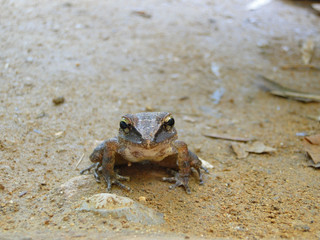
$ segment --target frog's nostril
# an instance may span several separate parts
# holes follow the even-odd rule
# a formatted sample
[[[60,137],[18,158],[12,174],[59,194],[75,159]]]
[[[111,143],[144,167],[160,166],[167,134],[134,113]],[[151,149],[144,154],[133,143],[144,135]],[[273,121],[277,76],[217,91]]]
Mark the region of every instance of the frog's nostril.
[[[149,140],[146,140],[146,144],[147,148],[150,148],[151,140],[147,139]]]

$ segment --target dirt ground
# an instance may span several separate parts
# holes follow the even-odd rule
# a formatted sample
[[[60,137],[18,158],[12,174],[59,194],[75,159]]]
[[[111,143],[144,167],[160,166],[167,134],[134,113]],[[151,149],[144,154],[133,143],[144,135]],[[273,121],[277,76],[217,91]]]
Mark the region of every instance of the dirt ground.
[[[295,5],[290,2],[274,1],[252,12],[247,9],[250,0],[210,1],[187,1],[157,0],[143,1],[65,0],[61,1],[37,0],[1,0],[0,27],[0,217],[0,239],[66,239],[111,238],[124,239],[130,236],[137,239],[245,238],[250,239],[273,238],[320,239],[320,171],[310,168],[298,133],[319,134],[319,122],[309,119],[308,115],[320,116],[319,103],[303,103],[273,96],[259,89],[257,74],[265,75],[286,86],[310,92],[320,92],[320,72],[315,70],[282,69],[288,65],[303,64],[300,50],[303,43],[309,39],[314,39],[315,47],[311,64],[320,67],[320,17],[304,5]],[[164,214],[166,223],[158,226],[143,226],[127,222],[109,221],[98,215],[76,211],[79,202],[90,195],[84,194],[75,201],[69,201],[57,193],[60,185],[79,175],[79,171],[90,164],[88,157],[97,141],[116,136],[120,117],[124,114],[143,111],[168,111],[174,114],[179,138],[188,143],[189,148],[215,167],[205,176],[205,186],[200,186],[193,177],[190,184],[192,194],[186,194],[183,188],[168,190],[169,184],[158,179],[167,175],[165,170],[149,166],[122,167],[120,172],[132,178],[127,184],[134,192],[128,192],[114,186],[111,192],[137,200],[143,195],[147,200],[143,204]],[[205,138],[203,134],[215,133],[244,137],[253,137],[278,150],[270,154],[250,154],[246,159],[237,159],[230,146],[230,141]],[[96,183],[92,176],[92,194],[105,192],[106,185]],[[225,89],[219,103],[215,103],[211,96],[217,89]],[[53,104],[52,99],[63,95],[65,102],[59,105]],[[86,155],[77,169],[76,165],[82,154]]]

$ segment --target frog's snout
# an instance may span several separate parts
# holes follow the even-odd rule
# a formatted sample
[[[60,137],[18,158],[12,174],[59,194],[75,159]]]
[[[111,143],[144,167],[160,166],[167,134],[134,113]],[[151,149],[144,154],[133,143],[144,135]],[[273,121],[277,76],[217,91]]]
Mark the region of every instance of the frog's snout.
[[[149,149],[151,146],[151,141],[152,140],[148,139],[146,141],[145,139],[146,147]]]

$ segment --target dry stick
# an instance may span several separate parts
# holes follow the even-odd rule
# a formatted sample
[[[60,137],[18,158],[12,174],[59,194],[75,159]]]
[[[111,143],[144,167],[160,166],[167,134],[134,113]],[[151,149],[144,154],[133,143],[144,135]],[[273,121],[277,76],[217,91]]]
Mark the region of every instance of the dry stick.
[[[76,165],[75,169],[77,169],[77,168],[82,161],[84,157],[85,154],[83,153]]]
[[[211,138],[223,139],[226,140],[233,141],[244,142],[248,142],[254,140],[253,138],[249,138],[235,137],[225,135],[213,134],[204,134],[204,136]]]
[[[320,71],[320,67],[319,67],[312,65],[307,65],[297,64],[295,65],[285,65],[281,66],[281,69],[286,70],[299,70],[303,71],[303,70],[307,71],[311,70]]]
[[[267,91],[274,95],[293,99],[298,101],[307,102],[314,102],[312,101],[320,102],[320,95],[316,94],[302,92],[292,89],[285,87],[262,75],[258,75],[259,79],[260,78],[264,81],[264,85],[262,87]]]

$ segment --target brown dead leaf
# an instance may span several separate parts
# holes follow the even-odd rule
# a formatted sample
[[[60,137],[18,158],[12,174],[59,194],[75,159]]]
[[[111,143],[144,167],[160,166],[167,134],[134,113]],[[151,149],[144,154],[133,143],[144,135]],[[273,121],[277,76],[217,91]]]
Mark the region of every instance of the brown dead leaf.
[[[312,159],[313,163],[311,166],[318,168],[320,167],[320,134],[316,135],[305,137],[303,142],[305,150],[310,157]]]
[[[257,142],[253,142],[252,144],[248,145],[247,151],[253,153],[265,153],[272,152],[276,151],[276,149],[268,146],[264,145],[265,144],[259,141],[255,141]]]
[[[259,153],[257,154],[263,153],[267,153],[276,151],[276,149],[265,145],[261,142],[260,141],[256,141],[256,142],[246,144],[242,143],[232,143],[231,147],[236,154],[238,159],[245,158],[250,154],[248,153]]]
[[[246,158],[249,154],[250,153],[246,151],[246,145],[242,143],[232,143],[231,146],[233,150],[239,159]]]
[[[312,144],[316,145],[320,145],[320,134],[316,134],[318,135],[314,135],[305,137],[306,140]]]

